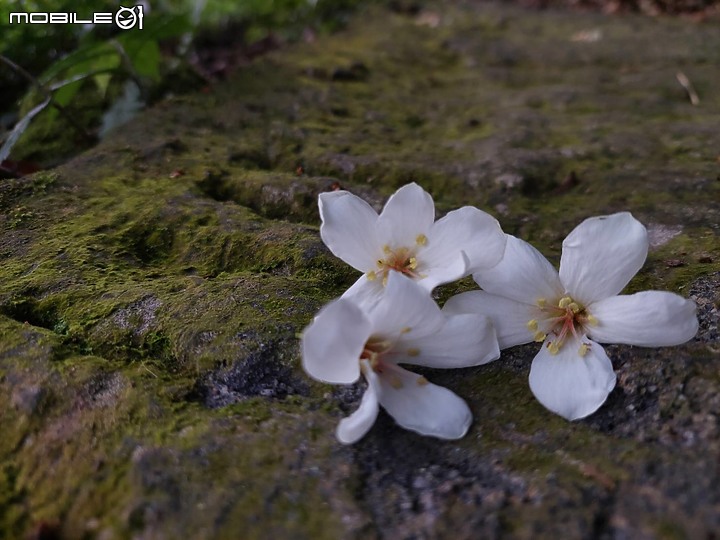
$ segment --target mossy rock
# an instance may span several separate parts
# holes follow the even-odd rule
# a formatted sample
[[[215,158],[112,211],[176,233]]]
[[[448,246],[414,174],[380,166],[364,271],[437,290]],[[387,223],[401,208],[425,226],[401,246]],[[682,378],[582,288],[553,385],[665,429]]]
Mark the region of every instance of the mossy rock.
[[[93,149],[57,169],[0,184],[2,279],[0,294],[0,537],[85,538],[543,538],[699,538],[718,530],[719,374],[718,292],[720,257],[716,131],[720,118],[720,36],[717,23],[529,11],[460,1],[396,13],[379,10],[361,15],[345,32],[266,55],[207,93],[174,98],[156,105]],[[609,346],[619,380],[607,403],[589,419],[569,424],[536,403],[526,384],[533,346],[507,350],[500,361],[479,368],[425,374],[466,398],[476,418],[463,441],[443,442],[402,431],[384,413],[364,440],[349,448],[338,444],[332,431],[340,418],[358,405],[361,387],[331,387],[312,381],[301,371],[296,337],[321,306],[351,285],[358,274],[331,255],[318,237],[317,194],[340,187],[356,192],[378,209],[390,192],[412,180],[434,194],[439,214],[470,203],[497,215],[506,231],[529,240],[554,261],[564,236],[586,216],[629,210],[649,228],[653,245],[646,265],[628,290],[652,288],[675,291],[698,301],[701,330],[693,342],[670,349]],[[694,107],[675,77],[682,69],[701,97]],[[437,290],[438,300],[474,286],[465,280]]]

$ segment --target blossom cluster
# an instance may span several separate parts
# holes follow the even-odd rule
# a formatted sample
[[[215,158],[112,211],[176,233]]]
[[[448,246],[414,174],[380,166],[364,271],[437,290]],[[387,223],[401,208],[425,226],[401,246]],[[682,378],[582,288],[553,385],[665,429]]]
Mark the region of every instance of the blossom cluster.
[[[342,296],[323,307],[302,335],[302,362],[308,375],[327,383],[352,384],[363,376],[368,384],[358,409],[339,423],[336,434],[342,443],[353,443],[370,431],[381,406],[404,428],[446,440],[464,437],[472,421],[472,411],[458,395],[400,366],[406,364],[437,368],[459,368],[481,365],[499,358],[501,349],[535,341],[542,344],[530,367],[530,389],[544,407],[572,421],[595,413],[613,389],[617,378],[601,343],[617,343],[644,346],[681,345],[697,334],[696,304],[673,293],[656,291],[619,295],[643,264],[648,254],[647,229],[627,212],[586,219],[564,239],[559,272],[529,243],[503,232],[495,218],[471,205],[452,211],[436,222],[433,198],[414,182],[403,187],[390,197],[380,214],[360,198],[344,190],[320,194],[321,238],[333,254],[363,274]],[[430,294],[435,287],[470,275],[482,289],[452,296],[440,310]]]

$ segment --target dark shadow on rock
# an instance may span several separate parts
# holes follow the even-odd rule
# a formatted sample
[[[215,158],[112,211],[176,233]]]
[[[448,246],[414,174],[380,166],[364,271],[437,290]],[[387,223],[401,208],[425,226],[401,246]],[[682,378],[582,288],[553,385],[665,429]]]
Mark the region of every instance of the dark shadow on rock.
[[[293,369],[282,363],[283,348],[288,344],[271,343],[266,345],[261,343],[257,350],[238,360],[228,367],[221,367],[203,376],[197,383],[193,395],[208,408],[217,408],[239,402],[245,399],[258,396],[270,399],[283,399],[291,395],[308,396],[309,390],[307,383],[296,375]]]

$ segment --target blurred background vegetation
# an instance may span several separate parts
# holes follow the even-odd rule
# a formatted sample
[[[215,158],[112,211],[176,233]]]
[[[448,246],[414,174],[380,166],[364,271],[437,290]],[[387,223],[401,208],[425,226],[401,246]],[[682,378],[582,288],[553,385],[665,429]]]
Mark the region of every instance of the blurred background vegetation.
[[[352,12],[362,5],[379,3],[383,0],[157,0],[134,2],[99,0],[0,0],[0,174],[7,176],[20,175],[34,168],[53,165],[92,145],[108,131],[129,118],[139,109],[165,96],[195,90],[221,79],[243,62],[284,43],[333,31],[343,26]],[[144,7],[143,29],[122,30],[114,24],[9,24],[10,12],[74,13],[86,20],[95,12],[115,13],[120,5],[131,6],[139,3]]]
[[[397,11],[418,12],[425,0],[124,0],[0,0],[0,177],[17,176],[59,163],[94,144],[114,127],[127,120],[140,109],[162,98],[207,87],[258,55],[289,42],[306,39],[342,28],[351,14],[371,4],[385,4]],[[631,11],[652,14],[689,14],[696,17],[718,16],[720,0],[505,0],[536,9],[557,7],[598,10],[610,13]],[[128,7],[138,3],[144,6],[143,29],[122,30],[114,24],[9,24],[10,12],[75,13],[84,20],[99,12],[114,14],[123,2]]]

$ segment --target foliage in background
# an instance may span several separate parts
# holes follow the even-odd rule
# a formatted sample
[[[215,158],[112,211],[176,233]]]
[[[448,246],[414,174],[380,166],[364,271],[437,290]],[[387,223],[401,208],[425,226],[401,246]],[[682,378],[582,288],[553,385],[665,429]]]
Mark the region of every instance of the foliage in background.
[[[341,26],[354,8],[369,0],[163,0],[144,2],[145,12],[142,31],[135,29],[124,31],[112,25],[52,24],[8,24],[10,12],[74,12],[84,18],[95,12],[115,12],[120,2],[105,0],[0,0],[0,53],[22,69],[26,74],[0,63],[0,135],[6,144],[0,152],[0,163],[24,132],[24,140],[32,139],[33,144],[18,146],[18,156],[23,159],[55,160],[87,146],[93,138],[111,129],[115,116],[103,119],[102,112],[112,108],[126,112],[116,117],[126,119],[128,113],[161,96],[168,77],[180,77],[184,84],[172,84],[175,90],[187,90],[198,84],[200,77],[196,74],[188,75],[187,55],[193,37],[204,34],[215,35],[231,27],[235,42],[251,43],[272,34],[283,40],[297,39],[308,26],[320,31],[331,31]],[[66,136],[69,131],[77,132],[71,137]],[[33,84],[27,74],[36,80]]]

